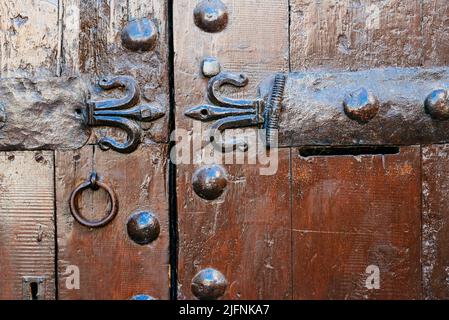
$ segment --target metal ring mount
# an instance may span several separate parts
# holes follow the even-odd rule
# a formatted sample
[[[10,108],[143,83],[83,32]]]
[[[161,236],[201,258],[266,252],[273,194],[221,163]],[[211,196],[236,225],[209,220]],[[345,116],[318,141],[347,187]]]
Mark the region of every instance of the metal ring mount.
[[[70,199],[70,210],[72,215],[78,223],[84,226],[92,228],[98,228],[103,227],[110,223],[115,217],[118,211],[118,201],[114,190],[104,183],[99,180],[96,171],[92,172],[87,180],[79,185],[71,194]],[[87,219],[79,212],[78,203],[78,198],[81,193],[89,188],[95,191],[101,188],[105,190],[108,194],[111,201],[111,208],[108,214],[102,219],[98,221],[91,221]]]

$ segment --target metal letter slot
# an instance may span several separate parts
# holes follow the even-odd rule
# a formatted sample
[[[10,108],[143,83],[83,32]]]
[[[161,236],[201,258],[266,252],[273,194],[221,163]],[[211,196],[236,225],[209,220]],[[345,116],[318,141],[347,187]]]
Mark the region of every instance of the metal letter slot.
[[[207,92],[210,104],[193,107],[186,111],[186,116],[200,121],[211,122],[211,142],[225,148],[229,143],[238,147],[240,142],[235,139],[231,141],[217,141],[215,131],[221,132],[227,129],[253,126],[265,129],[267,146],[272,145],[278,129],[278,144],[282,147],[309,146],[344,146],[407,145],[441,143],[449,143],[449,102],[448,98],[449,80],[449,68],[385,68],[353,72],[295,72],[287,74],[276,74],[262,82],[258,90],[258,97],[252,100],[236,100],[220,97],[218,93],[221,86],[227,84],[240,87],[247,85],[246,76],[224,72],[210,79]]]

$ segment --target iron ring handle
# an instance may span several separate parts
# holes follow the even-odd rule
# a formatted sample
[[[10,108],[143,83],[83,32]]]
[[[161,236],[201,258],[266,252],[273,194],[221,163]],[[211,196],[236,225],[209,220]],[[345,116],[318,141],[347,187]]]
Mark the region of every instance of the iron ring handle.
[[[70,210],[72,215],[78,223],[84,226],[91,228],[100,228],[105,226],[111,222],[115,217],[118,211],[118,200],[115,193],[113,189],[106,184],[100,181],[99,180],[96,172],[92,172],[90,176],[86,181],[82,183],[71,193],[70,200]],[[96,221],[91,221],[87,219],[79,212],[78,203],[78,198],[81,193],[88,188],[93,190],[104,189],[108,194],[112,204],[111,208],[109,212],[105,217],[100,220]]]

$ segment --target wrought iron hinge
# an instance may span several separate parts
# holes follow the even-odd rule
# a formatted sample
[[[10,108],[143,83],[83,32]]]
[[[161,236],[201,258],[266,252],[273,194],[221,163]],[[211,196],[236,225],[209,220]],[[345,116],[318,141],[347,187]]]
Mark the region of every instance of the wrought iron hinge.
[[[115,77],[101,79],[98,84],[103,90],[110,90],[120,88],[124,89],[125,95],[121,98],[96,101],[88,101],[85,117],[86,124],[90,126],[107,126],[118,127],[125,131],[127,135],[127,139],[123,142],[119,142],[115,139],[110,137],[103,137],[99,139],[98,144],[102,150],[107,150],[111,149],[121,153],[131,153],[136,149],[141,141],[142,130],[138,122],[150,122],[161,118],[165,112],[159,108],[148,105],[138,105],[140,98],[140,93],[135,81],[133,78],[126,76],[119,76]]]
[[[199,121],[208,122],[215,121],[209,129],[208,137],[210,142],[220,150],[229,151],[238,148],[245,151],[248,147],[247,142],[242,139],[234,138],[225,141],[222,137],[222,132],[227,129],[232,129],[255,126],[265,129],[266,145],[269,147],[274,144],[277,130],[279,125],[279,118],[281,111],[286,78],[286,74],[277,74],[274,79],[273,85],[267,101],[263,98],[249,99],[235,99],[227,97],[222,97],[219,92],[222,86],[227,84],[236,87],[245,87],[248,83],[248,79],[245,75],[227,72],[222,72],[209,80],[207,91],[208,100],[211,104],[200,105],[191,108],[185,112],[186,116]]]

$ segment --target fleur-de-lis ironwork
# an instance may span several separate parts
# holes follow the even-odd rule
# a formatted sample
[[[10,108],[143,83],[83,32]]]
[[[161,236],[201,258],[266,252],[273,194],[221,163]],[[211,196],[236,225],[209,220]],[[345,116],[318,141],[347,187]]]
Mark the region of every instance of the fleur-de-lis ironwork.
[[[223,140],[222,133],[225,129],[231,129],[254,126],[259,126],[265,129],[267,146],[271,145],[273,140],[274,132],[278,127],[279,116],[282,102],[282,97],[285,84],[285,74],[277,74],[274,79],[270,97],[267,102],[263,98],[249,99],[235,99],[221,96],[219,92],[222,86],[226,84],[236,87],[245,87],[248,83],[248,79],[245,75],[227,72],[222,72],[209,80],[207,91],[208,99],[212,105],[206,104],[193,107],[185,112],[186,116],[196,120],[207,122],[216,121],[210,126],[208,137],[211,143],[220,150],[225,151],[235,150],[236,147],[242,150],[247,150],[248,146],[244,139],[234,138],[227,140]]]
[[[123,88],[125,95],[121,98],[96,101],[88,101],[87,106],[87,113],[85,117],[87,125],[92,126],[107,126],[118,127],[125,131],[127,135],[127,139],[123,142],[119,142],[113,138],[109,137],[103,137],[99,139],[98,144],[102,150],[107,150],[111,149],[121,153],[131,153],[136,149],[141,141],[141,128],[138,122],[151,122],[164,116],[164,110],[150,105],[137,105],[140,99],[140,93],[135,81],[132,77],[124,76],[118,76],[110,78],[104,78],[100,80],[98,85],[104,90],[110,90],[118,88]]]

